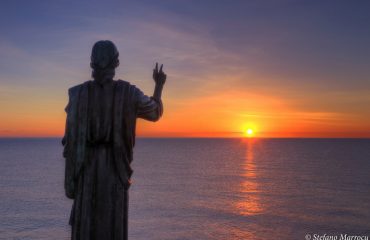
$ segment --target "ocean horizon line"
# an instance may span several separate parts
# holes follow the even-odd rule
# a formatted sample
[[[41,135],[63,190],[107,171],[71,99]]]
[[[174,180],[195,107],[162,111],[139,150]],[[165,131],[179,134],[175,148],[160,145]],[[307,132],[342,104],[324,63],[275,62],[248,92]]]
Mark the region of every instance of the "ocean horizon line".
[[[137,136],[136,139],[244,139],[248,140],[257,139],[359,139],[370,140],[370,137],[226,137],[228,136],[222,137],[218,136],[214,137],[207,136],[201,137],[203,136],[168,136],[164,137],[154,136]],[[58,136],[5,136],[0,136],[0,140],[11,139],[41,139],[61,139],[64,137]]]

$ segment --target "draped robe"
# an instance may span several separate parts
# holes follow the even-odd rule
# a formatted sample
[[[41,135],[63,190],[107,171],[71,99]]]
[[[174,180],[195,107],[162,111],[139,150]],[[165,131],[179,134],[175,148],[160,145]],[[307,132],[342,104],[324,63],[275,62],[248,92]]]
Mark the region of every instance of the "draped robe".
[[[63,154],[66,160],[65,175],[65,188],[66,196],[74,200],[70,218],[70,223],[72,227],[72,240],[108,239],[120,240],[127,239],[128,197],[128,190],[130,186],[130,179],[133,171],[130,165],[133,159],[133,148],[135,144],[135,138],[136,118],[142,118],[152,121],[158,120],[163,112],[163,106],[161,100],[146,96],[134,85],[122,80],[111,81],[101,85],[94,81],[88,81],[69,89],[69,102],[66,108],[67,117],[65,135],[63,139],[64,150]]]

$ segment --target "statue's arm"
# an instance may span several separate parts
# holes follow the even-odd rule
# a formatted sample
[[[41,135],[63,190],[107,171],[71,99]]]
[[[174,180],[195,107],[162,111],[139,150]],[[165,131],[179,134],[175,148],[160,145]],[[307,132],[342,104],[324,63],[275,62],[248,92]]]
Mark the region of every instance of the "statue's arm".
[[[162,91],[166,80],[166,74],[162,71],[163,64],[158,71],[158,65],[157,63],[153,73],[153,78],[155,82],[155,86],[152,98],[144,95],[140,89],[137,89],[138,108],[137,115],[140,118],[151,121],[158,121],[161,117],[163,113]]]
[[[140,118],[150,121],[154,121],[152,122],[158,121],[161,117],[163,113],[163,104],[161,98],[155,98],[159,96],[154,97],[154,95],[150,97],[144,94],[141,90],[137,88],[136,90],[137,98],[137,117]]]
[[[69,95],[71,94],[68,94],[68,102],[64,110],[65,110],[66,116],[65,127],[65,131],[64,135],[62,139],[62,144],[64,148],[63,153],[63,157],[66,158],[67,154],[67,142],[68,126],[68,114],[70,106],[70,99]]]
[[[64,147],[63,154],[64,159],[65,157],[65,177],[64,181],[65,193],[68,198],[73,199],[74,197],[75,190],[74,173],[74,164],[73,157],[71,151],[72,144],[71,139],[74,136],[71,136],[71,125],[73,122],[71,111],[71,99],[73,94],[72,93],[71,88],[68,92],[68,94],[69,98],[68,103],[65,109],[66,114],[66,118],[65,133],[63,138],[62,143]]]

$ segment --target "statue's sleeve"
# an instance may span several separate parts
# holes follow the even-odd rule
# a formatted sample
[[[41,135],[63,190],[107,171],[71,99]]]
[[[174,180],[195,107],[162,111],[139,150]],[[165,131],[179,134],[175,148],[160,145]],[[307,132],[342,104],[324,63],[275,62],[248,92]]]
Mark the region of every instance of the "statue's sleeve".
[[[150,97],[144,94],[139,88],[135,87],[135,94],[137,113],[137,117],[140,118],[151,121],[156,121],[160,119],[163,113],[163,104],[161,99],[156,99],[152,97]]]
[[[62,139],[62,144],[64,148],[63,153],[63,157],[66,158],[66,152],[67,148],[66,146],[67,142],[68,126],[68,114],[70,106],[70,101],[68,98],[68,102],[64,110],[65,110],[66,116],[65,127],[65,131],[64,135]]]
[[[65,180],[64,184],[66,196],[69,198],[73,199],[74,197],[74,164],[70,151],[71,144],[70,139],[71,141],[70,131],[71,103],[71,94],[69,90],[69,98],[67,106],[65,107],[66,117],[65,133],[62,142],[64,148],[63,151],[63,156],[65,159]]]

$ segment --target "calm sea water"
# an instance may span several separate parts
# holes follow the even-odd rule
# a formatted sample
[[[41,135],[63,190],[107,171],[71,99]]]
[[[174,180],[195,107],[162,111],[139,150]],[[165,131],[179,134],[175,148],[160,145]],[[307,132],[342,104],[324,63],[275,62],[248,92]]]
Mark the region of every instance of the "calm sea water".
[[[370,140],[341,139],[181,139],[138,139],[135,151],[133,184],[130,190],[129,237],[134,240],[177,240],[296,239],[305,239],[306,234],[329,234],[370,235]],[[61,156],[62,148],[58,139],[0,139],[0,239],[68,239],[70,232],[68,223],[71,201],[65,198],[63,187],[64,162]]]

